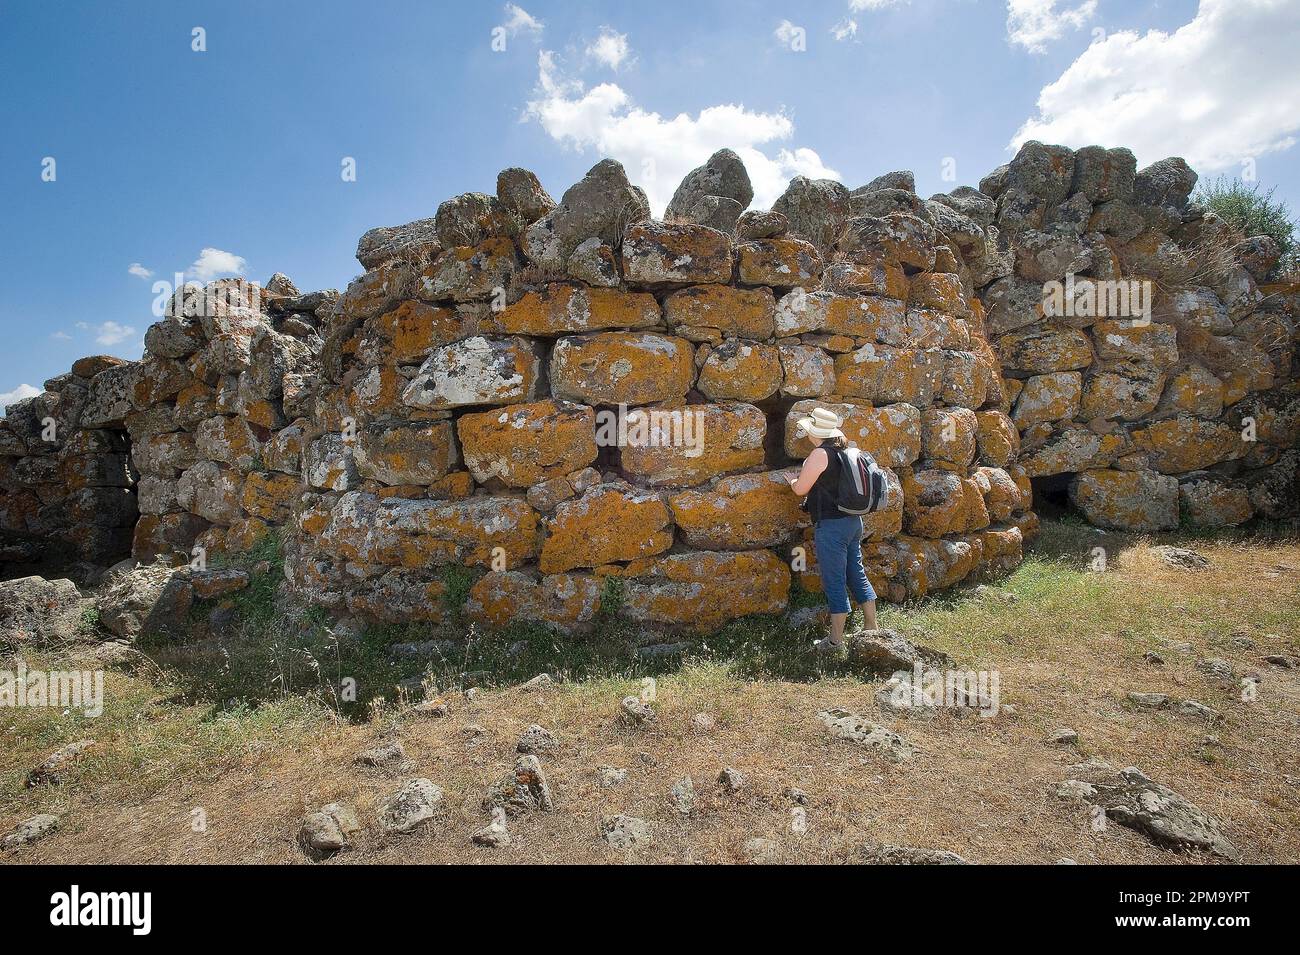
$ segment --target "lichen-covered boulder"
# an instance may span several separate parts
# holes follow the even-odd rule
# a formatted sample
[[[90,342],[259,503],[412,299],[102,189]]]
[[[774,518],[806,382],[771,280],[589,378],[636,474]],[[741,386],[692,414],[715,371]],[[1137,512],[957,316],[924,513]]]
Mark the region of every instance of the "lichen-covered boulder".
[[[729,339],[716,346],[701,346],[701,351],[708,349],[706,358],[700,369],[696,386],[701,393],[713,400],[761,401],[771,396],[780,388],[782,381],[782,369],[779,352],[774,346],[734,339]]]
[[[620,452],[621,466],[628,475],[652,486],[690,487],[720,475],[753,469],[763,464],[766,420],[762,411],[750,404],[738,402],[719,403],[638,409],[637,414],[647,416],[647,439],[629,442]]]
[[[794,176],[785,191],[773,204],[772,211],[785,215],[791,233],[809,241],[823,254],[827,254],[834,248],[852,211],[850,192],[842,183],[827,179],[812,179],[802,176]]]
[[[1035,374],[1082,369],[1093,363],[1093,350],[1089,337],[1077,329],[1062,327],[1041,326],[1001,335],[996,346],[1004,368]]]
[[[356,256],[364,269],[371,270],[396,260],[408,259],[413,262],[430,259],[441,250],[435,218],[419,219],[400,226],[374,228],[363,234],[358,242]]]
[[[708,487],[684,491],[668,498],[674,519],[684,541],[691,547],[703,550],[747,550],[778,545],[791,539],[799,528],[808,524],[807,514],[800,509],[800,499],[793,493],[783,471],[738,475],[720,478]]]
[[[1169,474],[1177,474],[1207,467],[1218,462],[1241,457],[1246,450],[1241,433],[1229,424],[1187,416],[1179,416],[1140,426],[1131,432],[1135,447],[1146,452],[1154,470]]]
[[[694,353],[691,344],[682,338],[651,333],[623,332],[606,332],[597,334],[562,337],[558,340],[551,355],[549,376],[554,397],[595,404],[645,404],[683,397],[691,387],[695,378]]]
[[[802,400],[791,406],[785,419],[784,448],[788,457],[802,459],[812,450],[812,443],[796,435],[797,419],[809,415],[814,408],[821,407],[832,411],[842,419],[841,429],[850,443],[871,454],[880,466],[895,468],[910,465],[920,457],[922,445],[922,412],[913,405],[901,402],[875,407],[861,403]]]
[[[916,349],[867,344],[849,354],[836,356],[835,363],[837,390],[842,394],[881,403],[904,402],[920,407],[929,406],[942,382],[943,370],[942,357],[938,349]]]
[[[509,404],[531,401],[537,397],[541,369],[538,345],[523,337],[492,338],[476,336],[435,349],[402,393],[401,402],[412,408],[435,410],[482,404]]]
[[[181,507],[214,523],[229,524],[244,517],[241,501],[243,477],[237,470],[223,467],[215,461],[203,460],[184,472],[180,477],[177,487],[177,501]]]
[[[801,239],[791,237],[787,238],[768,238],[745,242],[737,247],[737,272],[740,284],[754,286],[785,287],[801,286],[806,288],[815,284],[821,276],[824,263],[822,255],[814,245]]]
[[[647,558],[631,562],[623,574],[623,613],[636,622],[677,625],[702,630],[716,627],[729,620],[757,613],[778,613],[788,603],[791,574],[785,562],[767,549],[737,552],[717,552],[701,551]]]
[[[696,222],[701,201],[709,197],[720,197],[732,200],[737,206],[736,216],[748,207],[753,198],[753,190],[748,174],[740,157],[731,149],[720,149],[710,156],[706,163],[688,173],[679,185],[666,209],[665,219]]]
[[[1238,526],[1254,517],[1254,509],[1248,489],[1239,483],[1207,472],[1195,472],[1179,478],[1179,500],[1181,512],[1189,522],[1198,526],[1213,527]]]
[[[1037,423],[1072,419],[1078,414],[1082,395],[1082,375],[1077,372],[1056,372],[1032,377],[1026,380],[1017,400],[1012,417],[1021,430]]]
[[[536,622],[565,627],[581,627],[594,621],[601,605],[602,581],[589,574],[552,574],[540,576],[523,571],[503,571],[484,574],[470,589],[464,610],[470,620],[488,625],[504,627],[516,621]]]
[[[776,302],[769,288],[743,289],[714,284],[689,287],[672,293],[664,299],[664,312],[670,328],[714,329],[726,336],[763,340],[774,334]]]
[[[1123,530],[1144,531],[1171,530],[1179,525],[1179,489],[1177,479],[1147,471],[1125,471],[1098,469],[1082,471],[1071,480],[1069,494],[1072,504],[1080,510],[1089,522],[1099,527]]]
[[[777,347],[781,366],[782,378],[780,390],[783,395],[798,397],[818,396],[832,394],[835,390],[834,358],[816,346],[787,343],[783,342]]]
[[[634,293],[602,288],[591,288],[562,284],[549,284],[543,290],[527,292],[516,302],[507,306],[494,320],[500,331],[509,334],[547,336],[578,332],[591,332],[612,329],[642,329],[662,325],[662,319],[658,305],[653,296],[647,293]]]
[[[595,437],[595,413],[589,406],[558,400],[544,401],[463,415],[455,422],[467,467],[479,483],[485,484],[495,478],[512,488],[527,488],[576,471],[595,461],[598,453]]]
[[[407,426],[377,429],[367,429],[358,434],[353,450],[357,470],[362,477],[393,485],[430,484],[447,474],[457,466],[459,460],[450,421],[419,422]]]
[[[558,573],[580,567],[591,567],[648,556],[667,550],[673,542],[672,515],[660,494],[636,489],[622,481],[595,485],[578,498],[560,503],[549,520],[539,562],[540,571],[547,574]]]
[[[542,186],[537,176],[529,170],[518,167],[510,167],[498,173],[496,184],[496,195],[500,209],[508,216],[512,216],[521,224],[530,224],[550,212],[557,205]]]
[[[628,284],[651,288],[670,287],[683,284],[726,283],[731,280],[733,264],[731,239],[727,234],[712,228],[692,224],[643,221],[628,226],[623,238],[622,253],[624,276]]]

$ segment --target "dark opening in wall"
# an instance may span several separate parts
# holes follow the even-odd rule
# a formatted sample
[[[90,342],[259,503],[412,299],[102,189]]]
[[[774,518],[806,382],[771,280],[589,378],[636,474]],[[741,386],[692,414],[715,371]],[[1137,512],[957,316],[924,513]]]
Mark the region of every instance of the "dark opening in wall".
[[[1031,479],[1034,502],[1033,510],[1044,520],[1059,518],[1073,509],[1068,497],[1068,487],[1075,474],[1068,472]]]

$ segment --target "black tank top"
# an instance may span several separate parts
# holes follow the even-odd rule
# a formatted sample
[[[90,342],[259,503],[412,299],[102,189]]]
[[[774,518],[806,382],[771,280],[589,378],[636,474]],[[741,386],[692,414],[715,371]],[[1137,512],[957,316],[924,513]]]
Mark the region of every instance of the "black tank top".
[[[825,519],[833,519],[846,516],[837,506],[836,497],[840,474],[840,461],[837,447],[833,439],[827,439],[818,446],[826,451],[828,458],[828,465],[819,476],[807,498],[807,510],[814,524]]]

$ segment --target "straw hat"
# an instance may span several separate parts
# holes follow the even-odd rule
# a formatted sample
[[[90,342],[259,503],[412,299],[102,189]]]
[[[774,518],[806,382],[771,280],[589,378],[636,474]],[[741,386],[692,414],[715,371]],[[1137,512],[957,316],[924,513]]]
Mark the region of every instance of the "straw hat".
[[[810,416],[799,418],[796,423],[797,432],[800,436],[809,435],[822,440],[845,436],[840,428],[843,422],[841,418],[829,410],[818,407],[813,410]]]

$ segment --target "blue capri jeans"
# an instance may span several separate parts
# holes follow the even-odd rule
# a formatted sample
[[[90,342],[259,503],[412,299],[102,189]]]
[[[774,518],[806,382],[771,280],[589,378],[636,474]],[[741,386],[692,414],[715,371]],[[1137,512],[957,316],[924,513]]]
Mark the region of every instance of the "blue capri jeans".
[[[852,610],[847,596],[850,589],[859,604],[875,600],[876,595],[864,571],[862,560],[861,543],[864,531],[861,516],[846,516],[818,521],[814,529],[814,546],[821,580],[831,614],[848,613]]]

